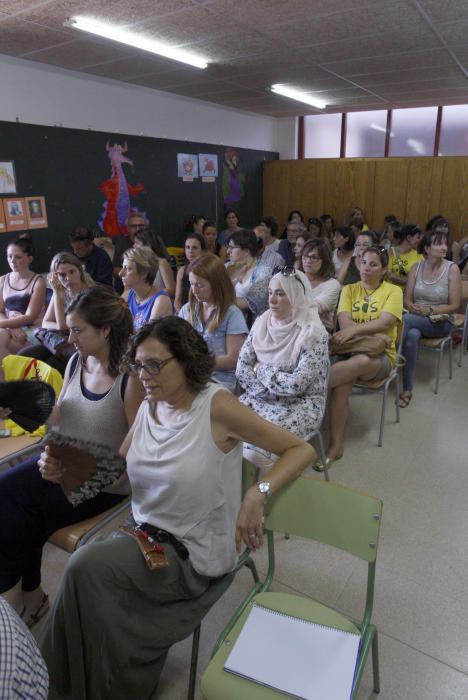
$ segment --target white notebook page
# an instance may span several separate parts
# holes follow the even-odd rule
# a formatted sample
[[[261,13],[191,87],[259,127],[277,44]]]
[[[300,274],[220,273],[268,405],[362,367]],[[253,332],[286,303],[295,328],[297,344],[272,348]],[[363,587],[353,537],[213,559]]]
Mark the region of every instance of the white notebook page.
[[[350,700],[358,653],[360,640],[358,635],[318,625],[274,611],[254,604],[243,628],[224,666],[225,670],[259,683],[279,690],[302,700]]]

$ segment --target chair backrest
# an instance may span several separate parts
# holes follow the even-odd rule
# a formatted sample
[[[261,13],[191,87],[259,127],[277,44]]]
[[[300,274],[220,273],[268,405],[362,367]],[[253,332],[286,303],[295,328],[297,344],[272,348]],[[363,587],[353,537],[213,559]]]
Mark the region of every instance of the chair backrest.
[[[265,520],[265,529],[272,531],[284,532],[311,539],[339,548],[367,562],[374,562],[377,554],[382,508],[382,501],[375,497],[362,493],[341,485],[305,476],[301,476],[272,497],[267,509]]]

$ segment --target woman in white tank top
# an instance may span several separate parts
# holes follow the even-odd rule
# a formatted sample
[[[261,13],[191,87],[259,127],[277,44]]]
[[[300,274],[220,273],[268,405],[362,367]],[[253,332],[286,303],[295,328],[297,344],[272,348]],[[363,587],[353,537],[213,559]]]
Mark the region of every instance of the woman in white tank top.
[[[170,567],[150,571],[133,536],[124,535],[88,545],[71,557],[64,584],[42,646],[53,686],[73,697],[106,700],[148,699],[153,695],[169,646],[190,634],[228,584],[242,546],[256,550],[263,542],[262,519],[267,497],[298,476],[314,458],[314,449],[297,437],[260,419],[224,388],[209,381],[215,363],[202,337],[183,318],[165,317],[145,326],[135,338],[130,356],[130,367],[138,373],[147,397],[121,450],[126,455],[131,486],[134,534],[162,542]],[[249,488],[241,505],[242,444],[244,440],[274,451],[280,457],[261,483]],[[68,658],[84,660],[69,672]],[[218,586],[209,585],[219,577]]]
[[[411,400],[413,389],[413,376],[418,354],[420,337],[446,337],[452,329],[451,316],[459,307],[461,299],[461,276],[457,265],[446,260],[448,249],[448,239],[445,233],[429,231],[423,235],[418,251],[424,255],[424,261],[416,264],[410,269],[403,303],[408,312],[404,315],[403,352],[406,362],[403,371],[403,390],[400,396],[400,407],[406,407]]]

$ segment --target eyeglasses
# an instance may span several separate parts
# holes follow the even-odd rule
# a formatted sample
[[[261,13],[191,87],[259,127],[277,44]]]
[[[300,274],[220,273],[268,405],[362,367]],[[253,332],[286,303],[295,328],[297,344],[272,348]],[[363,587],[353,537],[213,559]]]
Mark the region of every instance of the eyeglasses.
[[[172,356],[162,361],[153,360],[149,360],[143,363],[134,362],[128,365],[130,371],[134,374],[140,374],[142,370],[151,375],[156,375],[160,373],[163,368],[175,357]]]
[[[292,277],[298,281],[301,285],[305,294],[305,287],[302,281],[298,275],[296,269],[292,266],[285,266],[281,267],[275,267],[272,274],[274,275],[279,273],[286,277]]]
[[[227,248],[229,252],[230,251],[237,249],[240,249],[240,246],[228,244]]]
[[[321,257],[316,255],[302,255],[302,259],[304,260],[311,261],[321,261]]]

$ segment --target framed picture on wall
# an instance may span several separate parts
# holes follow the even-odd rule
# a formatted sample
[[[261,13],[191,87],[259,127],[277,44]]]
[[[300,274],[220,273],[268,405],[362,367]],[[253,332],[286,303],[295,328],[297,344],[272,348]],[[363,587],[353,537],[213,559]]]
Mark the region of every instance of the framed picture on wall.
[[[17,186],[14,165],[14,161],[0,161],[0,194],[13,194],[17,193]]]
[[[26,207],[26,213],[28,225],[27,228],[30,229],[47,228],[48,224],[47,219],[47,215],[45,201],[45,197],[41,196],[25,197]]]
[[[26,230],[28,226],[26,210],[26,203],[24,198],[3,198],[3,207],[6,223],[6,227],[7,231]]]
[[[0,199],[0,233],[5,233],[6,231],[6,221],[4,211],[2,204]]]

